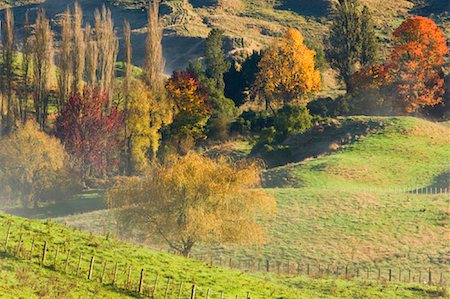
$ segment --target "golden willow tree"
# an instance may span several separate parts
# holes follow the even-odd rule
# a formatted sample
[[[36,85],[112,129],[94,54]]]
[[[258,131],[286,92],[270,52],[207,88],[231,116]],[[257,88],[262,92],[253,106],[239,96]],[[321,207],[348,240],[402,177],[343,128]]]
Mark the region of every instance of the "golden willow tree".
[[[287,104],[298,104],[305,105],[309,95],[318,91],[320,87],[321,83],[320,71],[315,66],[315,51],[310,49],[305,45],[303,35],[297,30],[293,29],[289,29],[287,33],[279,40],[274,43],[264,54],[259,64],[260,71],[258,72],[255,86],[259,94],[265,101],[266,109],[275,110]]]
[[[37,121],[43,130],[45,127],[48,113],[50,78],[53,65],[53,56],[54,52],[53,45],[53,33],[50,27],[49,21],[46,17],[43,9],[39,9],[37,16],[36,23],[34,27],[33,52],[33,75],[34,83],[33,81],[34,88],[33,93],[36,116]]]
[[[72,50],[73,68],[72,66],[73,74],[73,91],[78,92],[82,91],[84,84],[83,80],[85,68],[85,55],[86,47],[83,29],[83,13],[80,5],[76,1],[74,5],[73,22],[72,30],[73,34],[73,45]]]
[[[118,185],[109,190],[106,196],[110,207],[114,210],[120,225],[126,230],[136,230],[149,240],[157,236],[172,248],[187,257],[195,245],[202,242],[212,242],[217,241],[244,245],[253,244],[260,244],[265,241],[266,231],[260,220],[274,215],[276,208],[275,198],[265,193],[261,186],[261,169],[257,163],[250,163],[232,164],[224,158],[216,160],[192,152],[183,157],[179,157],[156,168],[144,178],[133,178],[124,184]]]

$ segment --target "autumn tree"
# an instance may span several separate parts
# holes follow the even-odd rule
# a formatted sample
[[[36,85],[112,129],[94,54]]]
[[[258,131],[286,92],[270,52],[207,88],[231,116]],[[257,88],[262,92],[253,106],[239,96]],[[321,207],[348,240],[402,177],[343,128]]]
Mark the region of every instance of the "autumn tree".
[[[85,70],[85,55],[86,47],[84,34],[82,26],[83,26],[83,14],[82,9],[78,2],[75,2],[74,6],[73,19],[73,24],[72,28],[73,36],[72,59],[73,65],[72,69],[73,71],[73,91],[75,92],[82,91],[84,83],[83,78]]]
[[[175,71],[166,84],[166,88],[169,99],[174,103],[175,109],[173,121],[170,127],[170,134],[176,147],[180,152],[185,153],[187,148],[183,145],[187,140],[187,144],[194,145],[197,140],[206,138],[204,129],[207,121],[211,114],[211,106],[208,102],[208,93],[206,87],[200,82],[195,74],[189,71],[182,71],[184,72]]]
[[[265,101],[266,109],[274,110],[287,104],[296,103],[306,105],[308,95],[315,93],[319,90],[321,82],[320,72],[316,69],[314,60],[315,52],[307,48],[304,43],[304,39],[300,32],[294,29],[289,29],[287,33],[279,40],[274,43],[270,48],[266,50],[259,64],[260,71],[257,76],[255,87]]]
[[[395,30],[394,35],[394,47],[388,62],[388,69],[395,92],[399,96],[401,104],[401,110],[408,113],[416,111],[422,107],[429,106],[433,106],[441,102],[444,91],[444,79],[442,70],[442,66],[445,56],[448,52],[445,36],[441,29],[430,19],[423,17],[413,17],[403,22],[400,27]]]
[[[72,59],[73,61],[72,50],[73,46],[72,33],[72,17],[71,13],[68,8],[63,14],[61,20],[61,41],[59,49],[58,66],[57,80],[58,80],[59,95],[58,108],[60,112],[64,108],[65,102],[71,93],[73,89],[73,74],[72,70],[73,66]]]
[[[62,145],[56,138],[49,136],[39,129],[38,125],[32,122],[29,122],[4,139],[0,139],[0,188],[8,186],[15,191],[25,207],[32,202],[36,207],[41,199],[42,193],[49,189],[54,188],[64,166],[66,154]]]
[[[197,243],[218,241],[241,244],[260,244],[264,242],[266,231],[260,220],[273,215],[276,205],[274,198],[266,193],[261,188],[261,169],[257,163],[230,164],[225,158],[214,160],[195,153],[190,153],[185,156],[177,158],[156,168],[144,178],[134,178],[123,184],[119,184],[108,191],[106,195],[109,206],[117,217],[119,224],[124,228],[136,230],[141,233],[143,237],[148,239],[157,236],[171,247],[185,256],[189,256],[192,249]]]
[[[29,93],[31,88],[31,79],[32,67],[31,69],[32,61],[32,30],[31,26],[29,22],[29,15],[28,10],[25,14],[24,26],[22,48],[22,52],[21,77],[21,89],[19,103],[19,109],[20,117],[23,123],[25,123],[27,119],[27,113]]]
[[[85,182],[88,176],[101,176],[107,174],[108,167],[117,164],[118,159],[117,154],[121,146],[120,136],[123,123],[123,116],[121,112],[116,109],[112,108],[108,110],[108,98],[106,92],[97,89],[93,91],[86,88],[82,93],[76,93],[69,98],[64,109],[58,117],[56,121],[56,132],[67,150],[76,160],[78,168],[80,172],[82,181]]]
[[[112,105],[113,84],[115,76],[115,65],[117,60],[118,50],[118,40],[114,30],[114,25],[111,13],[112,12],[103,5],[101,12],[97,9],[94,14],[95,24],[95,32],[97,47],[96,51],[98,62],[96,62],[97,68],[96,72],[97,76],[96,81],[97,85],[101,90],[105,91],[108,98],[108,106],[111,107]],[[90,67],[90,72],[93,72],[92,65]],[[96,57],[89,57],[90,61]]]
[[[165,60],[163,56],[162,42],[163,34],[163,28],[159,16],[159,0],[150,0],[148,6],[148,19],[147,32],[145,52],[144,78],[147,85],[153,93],[158,94],[164,92],[163,73],[164,75]]]
[[[85,33],[86,56],[85,75],[87,85],[91,88],[95,88],[97,84],[97,74],[99,50],[98,47],[93,30],[90,24],[86,24]]]
[[[127,97],[129,93],[131,85],[132,75],[132,57],[131,34],[131,29],[130,24],[129,22],[125,20],[123,26],[123,30],[124,48],[123,53],[124,51],[123,57],[124,81],[124,93],[125,97]]]
[[[361,11],[361,6],[359,0],[340,0],[336,5],[329,41],[328,57],[331,67],[339,71],[340,76],[348,89],[352,74],[357,71],[360,65],[369,65],[375,63],[377,56],[377,43],[373,24],[369,9],[365,6]]]
[[[34,105],[37,121],[42,128],[45,128],[48,113],[50,78],[53,65],[53,33],[50,27],[49,21],[46,17],[43,9],[39,9],[34,28],[33,53],[33,66],[34,80],[33,84],[34,88]]]
[[[15,74],[14,58],[16,49],[15,50],[14,27],[14,17],[11,9],[7,8],[4,12],[4,16],[5,18],[1,25],[2,33],[2,69],[1,78],[3,93],[6,97],[6,106],[3,102],[1,106],[6,111],[2,111],[2,129],[9,129],[12,125],[18,113],[17,108],[13,100],[13,85]]]

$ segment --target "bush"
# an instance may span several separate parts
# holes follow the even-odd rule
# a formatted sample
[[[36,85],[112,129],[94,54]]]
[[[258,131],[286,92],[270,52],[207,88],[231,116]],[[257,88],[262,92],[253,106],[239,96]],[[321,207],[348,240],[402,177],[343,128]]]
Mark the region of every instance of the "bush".
[[[276,116],[274,124],[278,135],[284,138],[291,134],[303,133],[311,127],[311,122],[312,118],[307,108],[303,106],[295,106],[287,105],[282,108],[278,110]]]
[[[350,110],[350,99],[352,98],[347,95],[343,96],[336,98],[338,99],[333,99],[329,97],[325,98],[320,98],[316,100],[310,102],[307,107],[310,111],[312,115],[321,117],[326,118],[330,117],[333,118],[338,116],[347,115]]]

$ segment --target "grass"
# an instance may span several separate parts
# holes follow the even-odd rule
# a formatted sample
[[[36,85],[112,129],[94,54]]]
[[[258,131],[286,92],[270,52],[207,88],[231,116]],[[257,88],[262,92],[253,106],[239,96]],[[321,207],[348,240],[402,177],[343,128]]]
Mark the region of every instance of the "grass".
[[[7,222],[12,223],[12,232],[9,244],[9,255],[0,254],[0,296],[8,298],[24,297],[28,298],[47,297],[71,298],[88,297],[104,297],[111,298],[142,297],[135,292],[141,267],[145,269],[146,274],[144,284],[146,292],[153,284],[156,273],[159,273],[160,286],[155,298],[162,298],[167,279],[171,277],[172,285],[169,289],[169,297],[177,294],[179,281],[184,281],[185,288],[182,297],[187,298],[190,293],[190,284],[197,284],[197,297],[204,297],[209,287],[211,289],[210,298],[218,298],[220,291],[224,291],[226,297],[245,296],[249,291],[252,298],[383,298],[387,296],[391,298],[426,298],[442,296],[446,290],[440,287],[355,280],[354,281],[325,279],[313,279],[301,276],[295,277],[279,276],[272,274],[247,273],[208,265],[190,259],[154,251],[101,236],[76,231],[49,221],[31,220],[0,214],[0,236],[5,237],[8,227]],[[32,262],[11,256],[18,243],[18,231],[23,234],[22,256],[27,258],[31,246],[30,241],[33,236],[36,242]],[[37,261],[41,253],[44,239],[50,243],[45,267],[38,267]],[[88,265],[91,255],[97,256],[92,281],[87,280]],[[113,262],[119,261],[119,268],[116,287],[111,286]],[[132,291],[124,290],[127,277],[127,268],[130,264],[134,267],[131,275]],[[103,261],[108,261],[104,284],[99,283]],[[67,271],[63,269],[68,247],[72,250]],[[75,274],[80,251],[84,253],[79,275]],[[57,244],[59,248],[59,254],[54,265]]]

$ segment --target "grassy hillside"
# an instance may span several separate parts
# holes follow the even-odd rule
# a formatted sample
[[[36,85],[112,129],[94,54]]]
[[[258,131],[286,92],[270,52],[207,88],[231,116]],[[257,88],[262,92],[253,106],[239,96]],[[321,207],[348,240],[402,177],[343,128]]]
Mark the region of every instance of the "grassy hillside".
[[[0,296],[4,298],[15,298],[19,297],[34,298],[40,297],[59,298],[100,297],[113,298],[141,297],[136,291],[140,268],[145,268],[144,291],[149,292],[153,285],[156,273],[160,273],[156,298],[162,298],[165,292],[167,279],[171,278],[172,282],[168,289],[168,297],[178,294],[180,280],[185,282],[181,298],[189,298],[191,284],[197,284],[197,296],[203,298],[210,287],[210,298],[219,298],[219,291],[224,291],[227,298],[238,296],[243,297],[249,292],[252,298],[351,298],[359,297],[372,298],[398,297],[403,298],[426,298],[442,296],[446,291],[438,287],[409,284],[386,283],[323,279],[312,279],[304,277],[289,277],[247,273],[211,266],[192,260],[146,249],[101,236],[78,232],[51,222],[31,220],[0,214],[0,234],[4,241],[8,227],[8,223],[12,223],[12,232],[8,246],[8,254],[0,253]],[[49,246],[45,267],[39,267],[37,262],[41,253],[44,239],[48,242]],[[87,280],[89,260],[93,254],[97,257],[91,281]],[[111,286],[113,262],[118,261],[119,268],[116,286]],[[20,231],[24,240],[19,258],[13,257],[13,253],[17,248]],[[30,241],[34,236],[35,242],[34,253],[32,261],[23,260],[29,256],[31,246]],[[127,265],[133,265],[129,290],[125,290],[128,274]],[[102,273],[102,263],[108,262],[103,284],[99,283]],[[78,276],[76,270],[80,251],[84,254]],[[71,251],[69,265],[66,271],[64,265],[69,247]],[[56,245],[59,249],[59,255],[55,259]]]

